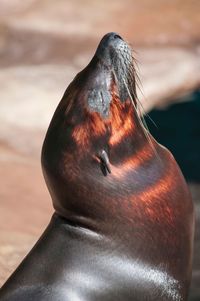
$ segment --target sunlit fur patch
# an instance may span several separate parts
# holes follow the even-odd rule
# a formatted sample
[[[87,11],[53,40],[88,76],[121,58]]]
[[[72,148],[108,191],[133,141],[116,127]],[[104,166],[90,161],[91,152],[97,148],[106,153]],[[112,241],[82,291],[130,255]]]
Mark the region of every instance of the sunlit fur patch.
[[[138,197],[144,202],[146,203],[150,203],[154,201],[154,198],[159,198],[159,199],[163,197],[164,199],[164,195],[168,193],[172,188],[174,184],[173,170],[169,167],[166,173],[164,173],[164,176],[159,179],[161,180],[156,181],[154,185],[148,186],[147,187],[143,192],[139,193]]]
[[[173,182],[172,179],[173,179],[173,175],[166,173],[164,178],[160,178],[160,180],[152,186],[147,188],[141,195],[140,193],[140,197],[143,201],[148,202],[153,198],[151,197],[160,197],[168,191]]]
[[[144,208],[143,209],[143,213],[145,217],[152,221],[160,221],[161,224],[168,224],[172,226],[173,226],[174,222],[176,219],[176,214],[172,208],[166,204],[164,206],[163,210],[158,210],[155,209],[156,204],[154,203],[155,206],[153,207],[152,208],[152,204],[145,204]],[[157,209],[159,208],[159,205],[157,203]]]
[[[169,158],[170,154],[168,153],[166,160],[168,160],[168,164],[161,169],[165,170],[167,167],[167,172],[159,172],[160,176],[154,179],[154,174],[152,174],[152,183],[147,184],[145,190],[140,191],[136,192],[133,189],[131,194],[124,198],[121,195],[121,202],[130,204],[134,208],[138,206],[143,208],[145,216],[152,220],[156,220],[161,218],[159,210],[155,210],[155,204],[158,209],[160,205],[165,207],[163,211],[162,218],[165,218],[167,223],[172,224],[174,223],[176,213],[172,210],[171,206],[167,206],[167,203],[162,203],[157,204],[157,200],[164,200],[168,199],[169,192],[171,193],[174,186],[174,181],[175,181],[173,176],[174,172],[173,161]],[[140,173],[140,169],[146,162],[150,162],[156,160],[154,152],[148,142],[140,150],[130,158],[120,164],[116,166],[111,165],[112,172],[112,176],[123,183],[129,183],[132,172]],[[156,169],[156,162],[154,162],[155,166]],[[160,164],[160,161],[157,162]]]
[[[73,131],[72,136],[75,141],[78,145],[83,147],[88,146],[88,145],[93,137],[99,137],[105,134],[106,134],[106,126],[108,122],[103,122],[101,117],[99,113],[95,112],[85,112],[87,115],[85,119],[81,124],[76,126]]]
[[[130,133],[133,133],[135,127],[134,120],[134,116],[133,107],[130,101],[128,99],[125,103],[120,102],[119,98],[114,95],[113,96],[112,102],[110,107],[111,119],[111,130],[112,128],[111,136],[109,140],[109,144],[111,147],[120,143],[122,139],[126,136],[130,135]]]
[[[112,176],[117,178],[120,179],[124,178],[127,174],[135,169],[135,170],[138,168],[147,161],[149,161],[152,157],[153,159],[155,155],[150,144],[147,142],[144,146],[135,153],[129,158],[122,163],[116,166],[112,166]]]
[[[117,144],[119,144],[122,139],[126,136],[130,135],[133,131],[135,126],[134,121],[134,109],[130,101],[128,100],[122,104],[117,95],[113,95],[112,101],[110,107],[110,113],[108,118],[102,118],[98,112],[93,112],[85,110],[85,118],[83,122],[75,127],[72,133],[72,137],[78,145],[83,146],[88,145],[93,137],[99,137],[104,135],[109,132],[110,136],[108,143],[111,147]]]
[[[125,195],[124,198],[121,194],[120,202],[123,203],[124,216],[131,219],[134,211],[139,216],[143,219],[144,218],[154,223],[155,222],[162,225],[167,225],[171,228],[173,228],[176,222],[177,218],[177,211],[174,211],[174,207],[168,203],[169,193],[172,193],[174,184],[173,173],[173,169],[169,168],[170,170],[153,183],[147,186],[144,191],[134,192],[134,188],[131,194]],[[121,173],[119,169],[114,176],[119,175],[120,179],[123,183],[128,183],[130,180],[130,173],[127,172],[127,176],[124,172]],[[175,244],[176,242],[172,236],[172,239]],[[113,173],[113,167],[111,166]]]

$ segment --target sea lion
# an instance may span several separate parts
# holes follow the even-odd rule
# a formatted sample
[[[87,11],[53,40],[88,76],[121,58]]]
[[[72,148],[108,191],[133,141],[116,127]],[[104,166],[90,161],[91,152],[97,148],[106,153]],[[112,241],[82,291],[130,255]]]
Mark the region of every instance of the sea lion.
[[[37,244],[2,288],[0,295],[0,301],[47,301],[51,300],[60,301],[145,301],[183,301],[187,299],[191,275],[193,235],[193,206],[190,194],[181,172],[170,152],[155,141],[145,129],[138,114],[134,62],[130,46],[116,33],[108,33],[101,41],[93,58],[86,68],[77,75],[66,91],[52,118],[42,149],[42,164],[44,176],[51,195],[55,212],[49,225]]]

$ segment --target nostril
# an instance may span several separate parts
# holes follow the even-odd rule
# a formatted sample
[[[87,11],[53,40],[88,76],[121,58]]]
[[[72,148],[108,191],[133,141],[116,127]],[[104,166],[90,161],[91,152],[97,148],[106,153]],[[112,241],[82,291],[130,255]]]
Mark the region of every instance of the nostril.
[[[122,41],[122,39],[118,34],[114,34],[113,38],[116,39],[121,39]]]
[[[110,52],[109,52],[111,48],[119,47],[122,44],[120,43],[125,41],[123,39],[118,33],[112,32],[108,33],[102,38],[102,39],[96,51],[96,56],[99,57],[104,58],[104,60],[110,60]]]

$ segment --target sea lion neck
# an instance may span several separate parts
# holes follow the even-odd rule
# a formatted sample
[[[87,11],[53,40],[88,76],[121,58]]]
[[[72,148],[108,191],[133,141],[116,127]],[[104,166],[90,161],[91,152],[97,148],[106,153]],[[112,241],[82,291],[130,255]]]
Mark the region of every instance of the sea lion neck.
[[[109,219],[113,216],[113,211],[107,207],[106,195],[111,205],[114,201],[116,208],[115,219],[119,219],[123,215],[112,196],[116,195],[116,199],[121,198],[122,191],[118,192],[119,186],[127,188],[130,184],[130,180],[135,171],[136,161],[134,157],[147,144],[148,158],[152,156],[153,152],[145,136],[144,131],[139,119],[134,101],[136,101],[135,80],[131,81],[134,74],[131,50],[127,43],[117,35],[112,33],[105,36],[100,43],[93,58],[86,68],[77,75],[66,91],[53,117],[46,135],[42,150],[42,165],[45,179],[51,195],[56,212],[67,219],[91,228],[95,225],[100,229],[99,222],[110,223]],[[136,183],[132,183],[136,190],[140,190],[143,180],[136,179]],[[128,191],[124,197],[128,197],[130,192]]]

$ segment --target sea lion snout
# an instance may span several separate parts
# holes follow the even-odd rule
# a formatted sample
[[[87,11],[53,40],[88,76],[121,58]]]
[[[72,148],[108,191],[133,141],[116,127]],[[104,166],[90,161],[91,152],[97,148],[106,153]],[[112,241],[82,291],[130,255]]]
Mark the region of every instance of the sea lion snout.
[[[105,35],[100,42],[95,54],[97,57],[107,65],[111,66],[112,64],[112,55],[115,50],[116,52],[116,49],[122,47],[123,44],[125,44],[124,40],[116,33],[112,32]]]
[[[95,56],[99,59],[101,63],[109,68],[112,72],[113,77],[117,87],[120,101],[123,102],[127,100],[130,96],[136,105],[136,89],[135,74],[134,59],[132,53],[132,49],[127,42],[122,39],[117,33],[107,33],[102,39],[96,51]]]
[[[83,71],[82,75],[86,75],[90,74],[89,79],[87,103],[91,110],[99,113],[104,118],[108,118],[110,111],[110,105],[113,98],[113,94],[117,95],[120,102],[124,103],[128,99],[132,99],[132,102],[136,104],[136,90],[134,61],[131,47],[116,33],[111,32],[105,35],[100,42],[93,58],[87,67]]]

